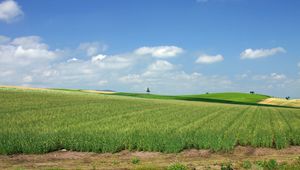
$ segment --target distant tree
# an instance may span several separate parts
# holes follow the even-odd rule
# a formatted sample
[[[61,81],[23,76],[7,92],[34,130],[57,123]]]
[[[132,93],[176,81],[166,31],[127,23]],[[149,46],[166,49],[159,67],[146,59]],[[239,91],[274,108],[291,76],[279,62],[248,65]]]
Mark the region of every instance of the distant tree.
[[[150,92],[150,89],[148,87],[146,91],[149,95]]]
[[[290,96],[288,96],[287,95],[286,100],[289,100],[290,98]]]
[[[255,92],[254,91],[250,91],[250,94],[255,94]]]
[[[209,92],[206,92],[206,94],[209,94]]]

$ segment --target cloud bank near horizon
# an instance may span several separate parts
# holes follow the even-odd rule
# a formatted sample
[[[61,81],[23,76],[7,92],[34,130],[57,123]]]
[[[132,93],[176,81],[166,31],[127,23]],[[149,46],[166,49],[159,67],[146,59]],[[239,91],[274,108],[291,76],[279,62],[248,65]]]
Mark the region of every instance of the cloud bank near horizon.
[[[149,47],[144,46],[128,52],[117,54],[106,54],[105,51],[107,46],[97,42],[87,42],[79,44],[78,48],[67,51],[60,49],[52,49],[38,36],[31,36],[11,38],[4,36],[0,36],[0,83],[4,85],[17,85],[43,87],[77,88],[96,89],[111,89],[119,91],[124,91],[143,92],[146,87],[150,87],[154,93],[167,94],[183,94],[213,92],[230,91],[245,91],[252,90],[268,92],[275,89],[289,88],[293,90],[300,86],[300,78],[297,79],[291,78],[284,74],[274,72],[263,75],[253,73],[249,73],[234,77],[226,75],[221,75],[215,74],[211,75],[202,73],[198,71],[188,72],[182,66],[182,64],[174,62],[174,57],[187,58],[186,54],[183,56],[183,51],[187,51],[180,47],[172,45],[154,46]],[[217,55],[201,55],[197,58],[195,66],[198,64],[213,64],[225,60],[222,54]],[[83,52],[84,56],[77,56],[79,52]]]

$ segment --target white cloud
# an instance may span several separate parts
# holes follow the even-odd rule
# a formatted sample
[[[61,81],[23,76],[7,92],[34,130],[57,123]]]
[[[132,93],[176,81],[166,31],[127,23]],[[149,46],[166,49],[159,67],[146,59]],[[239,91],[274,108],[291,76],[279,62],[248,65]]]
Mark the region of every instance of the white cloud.
[[[74,57],[72,58],[67,60],[67,62],[75,62],[79,60],[80,59],[78,59]]]
[[[58,51],[55,51],[49,50],[47,45],[43,43],[42,43],[40,38],[36,36],[30,36],[26,37],[23,37],[17,38],[11,41],[4,44],[0,44],[0,63],[4,63],[14,65],[28,65],[32,63],[39,62],[47,62],[54,59],[59,56],[58,55]]]
[[[161,73],[173,70],[175,67],[174,65],[167,61],[163,60],[158,60],[156,61],[150,65],[149,65],[147,69],[143,75],[146,76],[153,76],[161,74]]]
[[[50,70],[46,70],[42,72],[42,76],[44,77],[48,77],[57,76],[59,74],[57,70],[53,70],[49,69]]]
[[[196,59],[196,63],[203,64],[210,64],[223,61],[224,59],[224,57],[223,56],[219,54],[219,55],[212,56],[208,55],[203,55],[199,56],[197,60]]]
[[[174,67],[174,65],[167,61],[161,60],[157,60],[157,61],[151,64],[148,68],[148,70],[155,71],[163,71],[172,70]]]
[[[272,73],[268,75],[257,75],[253,76],[253,79],[256,80],[262,80],[266,81],[264,80],[271,81],[277,81],[284,80],[288,77],[284,74]]]
[[[99,82],[98,80],[98,85],[103,86],[109,83],[108,82],[107,80],[100,80]]]
[[[8,23],[13,21],[19,17],[23,15],[23,13],[19,5],[13,0],[6,0],[0,3],[0,20],[4,21]]]
[[[108,56],[100,54],[99,55],[92,57],[91,61],[93,62],[91,63],[98,63],[104,60],[104,59]]]
[[[253,59],[266,57],[278,54],[279,53],[285,53],[286,51],[285,49],[281,47],[276,47],[278,48],[266,49],[256,49],[256,50],[249,48],[251,49],[247,49],[240,54],[242,60],[243,59]]]
[[[21,46],[18,46],[15,51],[15,57],[20,58],[39,58],[43,57],[45,59],[52,59],[56,57],[56,56],[55,52],[49,51],[46,49],[26,49]]]
[[[281,80],[286,79],[286,75],[283,74],[271,73],[271,79],[276,80]]]
[[[26,83],[31,83],[33,80],[32,76],[26,75],[27,76],[23,77],[23,82]]]
[[[100,68],[105,69],[122,69],[130,67],[133,63],[134,61],[130,58],[127,56],[117,56],[119,55],[112,56],[108,56],[100,54],[91,58],[91,62],[96,65]]]
[[[141,75],[135,74],[130,74],[119,78],[120,81],[124,83],[142,83],[143,81]]]
[[[247,92],[251,90],[267,92],[268,89],[272,89],[275,94],[294,95],[299,95],[300,80],[292,79],[283,74],[277,73],[253,76],[249,73],[240,75],[241,79],[236,78],[235,80],[221,75],[208,75],[197,72],[188,73],[181,69],[182,67],[165,60],[148,57],[142,57],[133,52],[129,53],[110,55],[99,53],[87,57],[83,57],[76,52],[74,53],[61,52],[59,49],[55,50],[50,49],[47,44],[43,43],[40,37],[36,36],[31,36],[27,37],[20,37],[10,40],[10,38],[0,45],[0,84],[15,85],[24,85],[40,87],[82,88],[87,89],[108,89],[122,91],[143,92],[147,86],[150,88],[151,92],[156,93],[173,94],[215,92],[230,91],[240,91],[242,90]]]
[[[0,77],[4,77],[12,75],[14,72],[15,71],[9,70],[0,70]]]
[[[174,57],[182,53],[183,51],[183,49],[179,47],[175,46],[157,46],[155,47],[142,47],[135,50],[134,53],[138,55],[150,55],[154,57],[161,58],[165,58]]]
[[[2,78],[0,79],[0,83],[4,83],[14,85],[23,85],[23,83],[28,83],[30,84],[35,82],[32,74],[33,70],[38,69],[42,70],[35,75],[42,76],[49,76],[54,73],[45,72],[40,68],[48,68],[60,55],[58,50],[50,50],[47,44],[43,43],[40,37],[36,36],[29,36],[27,37],[20,37],[10,40],[10,38],[5,38],[8,39],[4,43],[0,44],[0,71],[6,74],[2,74]]]
[[[130,91],[137,91],[141,92],[147,87],[149,87],[153,93],[175,94],[182,93],[180,94],[186,93],[184,94],[193,93],[195,94],[200,93],[222,91],[232,91],[232,82],[225,77],[221,76],[214,75],[216,76],[205,76],[200,73],[195,72],[190,74],[186,73],[187,72],[176,70],[172,71],[162,72],[159,74],[135,74],[133,75],[131,74],[123,77],[119,80],[126,85],[127,84]]]
[[[10,38],[5,36],[0,35],[0,44],[4,44],[10,41]]]
[[[300,61],[298,64],[298,67],[300,67]]]
[[[81,43],[78,48],[80,50],[81,50],[85,51],[87,56],[92,56],[97,54],[97,53],[106,51],[108,47],[107,45],[99,43],[100,42],[87,42],[85,43]]]

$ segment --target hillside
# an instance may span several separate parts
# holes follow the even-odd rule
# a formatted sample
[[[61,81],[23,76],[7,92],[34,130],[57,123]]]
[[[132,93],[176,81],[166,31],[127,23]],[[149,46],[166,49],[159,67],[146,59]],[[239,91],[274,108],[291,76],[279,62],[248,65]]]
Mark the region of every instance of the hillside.
[[[283,148],[291,145],[300,145],[300,114],[299,109],[229,104],[175,100],[154,100],[121,96],[68,91],[50,90],[27,90],[7,88],[0,88],[0,154],[25,153],[44,153],[64,148],[71,151],[108,152],[117,152],[125,149],[145,151],[176,152],[191,148],[228,151],[239,145],[249,145],[255,147],[266,147]]]
[[[244,104],[255,105],[259,104],[259,102],[268,98],[270,97],[266,95],[256,94],[239,93],[235,92],[229,92],[227,93],[212,93],[208,94],[190,95],[180,95],[176,96],[158,95],[154,94],[136,93],[114,93],[113,95],[127,96],[134,97],[144,98],[155,99],[169,99],[180,100],[195,101],[212,102],[223,103]]]

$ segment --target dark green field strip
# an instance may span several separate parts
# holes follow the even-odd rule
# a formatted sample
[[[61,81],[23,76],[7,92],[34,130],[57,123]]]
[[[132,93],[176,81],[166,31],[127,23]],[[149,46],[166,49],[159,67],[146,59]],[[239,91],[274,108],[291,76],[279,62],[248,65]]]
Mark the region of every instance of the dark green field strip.
[[[196,95],[180,95],[176,96],[160,95],[155,94],[135,93],[128,93],[121,92],[112,94],[113,95],[127,96],[144,98],[161,99],[174,99],[183,100],[198,101],[207,99],[209,101],[219,100],[219,102],[224,102],[228,101],[235,102],[256,103],[260,101],[270,97],[270,96],[258,94],[239,93],[235,92],[219,93],[202,94]]]
[[[153,99],[159,99],[174,100],[195,101],[201,102],[216,103],[231,104],[240,105],[261,106],[271,107],[290,108],[296,108],[300,109],[299,107],[288,106],[276,105],[263,104],[259,103],[261,101],[270,97],[270,96],[259,94],[237,93],[238,92],[218,93],[203,94],[197,95],[180,95],[176,96],[160,95],[155,94],[135,93],[131,93],[117,92],[119,93],[107,94],[108,95],[124,96],[140,98]]]

